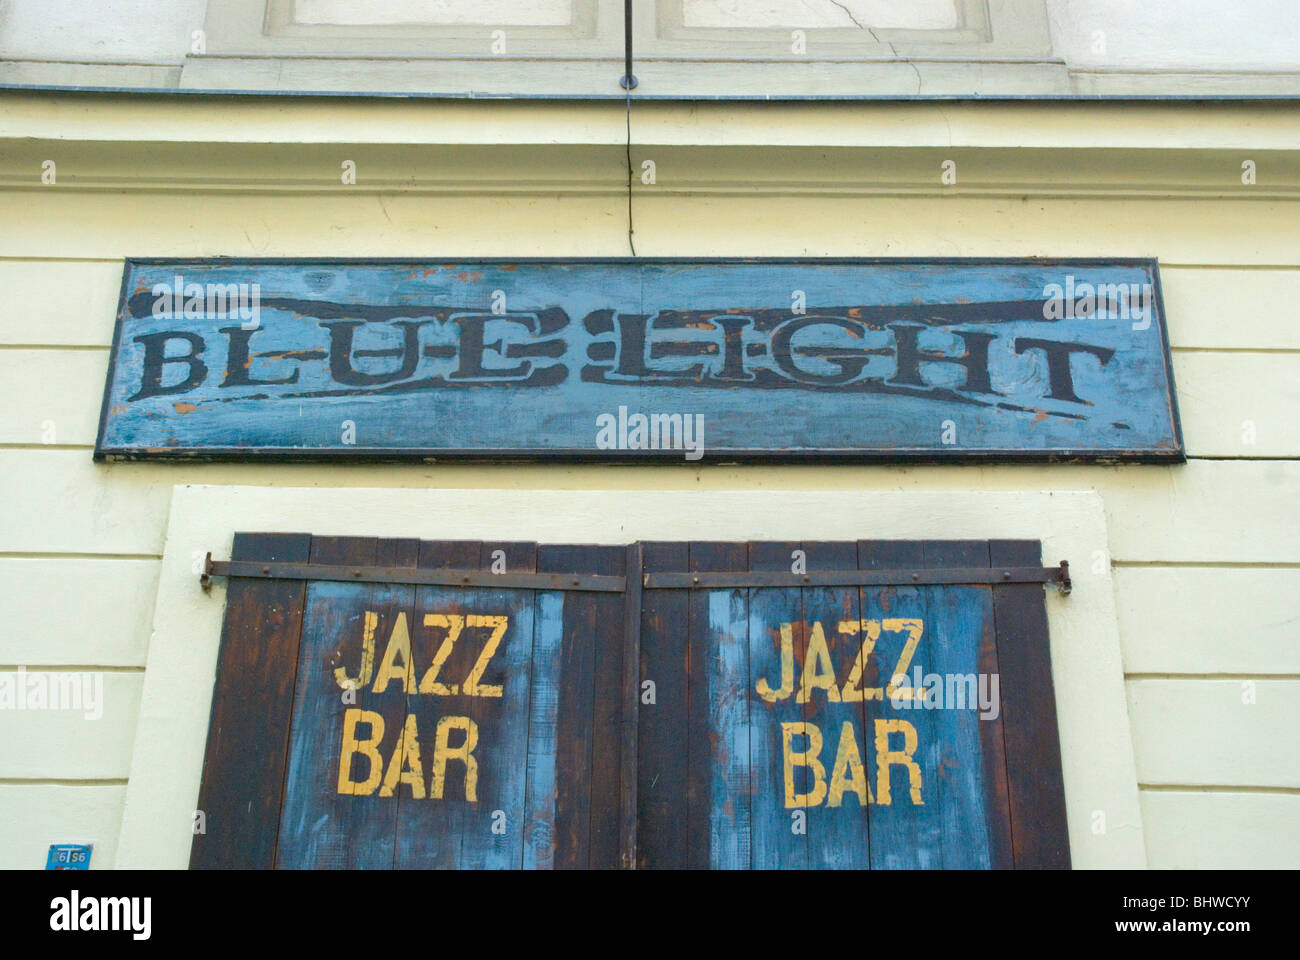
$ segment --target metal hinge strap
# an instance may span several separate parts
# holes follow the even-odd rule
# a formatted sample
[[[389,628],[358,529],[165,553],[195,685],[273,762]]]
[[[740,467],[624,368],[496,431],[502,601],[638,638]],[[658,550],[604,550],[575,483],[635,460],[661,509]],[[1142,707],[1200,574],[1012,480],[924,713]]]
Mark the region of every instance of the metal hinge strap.
[[[626,589],[626,577],[569,573],[493,573],[483,570],[445,569],[250,561],[214,561],[208,552],[200,579],[201,585],[207,590],[213,576],[282,580],[312,580],[346,582],[367,582],[424,585],[581,591],[621,593]]]
[[[871,586],[1056,583],[1064,595],[1071,591],[1068,560],[1055,567],[979,567],[885,570],[849,570],[811,571],[800,574],[777,571],[656,572],[643,574],[641,584],[644,589],[706,589]],[[208,553],[200,579],[202,586],[209,589],[212,576],[283,580],[398,583],[403,584],[528,589],[587,591],[621,593],[627,589],[626,577],[571,573],[493,573],[480,570],[419,568],[248,561],[214,561]]]
[[[647,589],[721,589],[734,588],[868,586],[1055,583],[1067,594],[1072,589],[1067,560],[1054,567],[978,567],[889,570],[851,570],[811,571],[800,574],[781,571],[661,572],[648,573],[643,576],[643,587]]]

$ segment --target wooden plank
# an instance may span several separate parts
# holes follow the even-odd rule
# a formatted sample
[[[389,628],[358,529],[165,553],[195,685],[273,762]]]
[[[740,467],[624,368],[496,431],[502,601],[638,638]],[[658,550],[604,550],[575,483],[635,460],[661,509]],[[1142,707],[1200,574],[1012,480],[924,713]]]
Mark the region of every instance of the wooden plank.
[[[1130,680],[1126,683],[1139,784],[1165,785],[1232,786],[1300,789],[1300,750],[1296,750],[1296,704],[1300,702],[1300,680],[1256,678],[1154,679]]]
[[[751,864],[751,850],[748,614],[746,589],[695,591],[690,597],[688,615],[687,789],[687,865],[693,868],[748,869]],[[692,542],[689,546],[689,571],[745,570],[748,564],[748,547],[744,542]]]
[[[412,650],[415,663],[425,667],[417,670],[416,685],[441,682],[449,692],[455,683],[457,692],[417,694],[406,697],[406,708],[420,732],[428,786],[423,800],[401,794],[398,809],[395,868],[456,868],[462,856],[462,838],[471,815],[467,798],[472,766],[464,751],[474,738],[464,724],[444,727],[446,754],[442,767],[441,799],[434,799],[435,754],[439,724],[446,717],[463,717],[467,698],[460,696],[460,685],[468,674],[479,651],[460,634],[446,651],[443,646],[460,623],[453,618],[467,616],[469,591],[450,587],[420,586],[415,588],[412,634]],[[477,540],[442,540],[420,542],[418,567],[477,569],[483,545]],[[429,671],[441,652],[444,659],[436,675],[429,677]],[[468,754],[475,759],[482,756],[486,745],[476,745]],[[443,617],[442,623],[428,623],[428,617]]]
[[[396,803],[384,793],[387,764],[401,735],[406,713],[406,697],[401,681],[381,680],[381,663],[388,649],[407,627],[411,588],[379,584],[309,581],[307,589],[293,717],[290,732],[290,761],[286,779],[276,866],[283,869],[354,868],[387,868],[392,867]],[[311,562],[369,564],[378,563],[380,543],[376,538],[317,536],[312,539]],[[372,651],[373,675],[366,678],[367,651]],[[349,740],[370,746],[344,753]],[[339,670],[353,681],[351,690],[340,677]]]
[[[808,765],[793,768],[790,796],[784,778],[785,755],[784,738],[789,737],[791,754],[807,752],[812,745],[804,724],[802,705],[795,702],[794,689],[797,685],[797,665],[804,662],[807,643],[801,590],[796,587],[751,589],[749,593],[749,673],[758,696],[750,698],[752,821],[751,858],[755,869],[806,869],[809,865],[808,840],[808,798],[812,788]],[[750,570],[792,570],[796,551],[803,548],[798,542],[755,541],[749,544]]]
[[[563,641],[561,650],[560,683],[556,743],[556,786],[553,866],[558,869],[586,868],[591,865],[592,788],[593,766],[592,739],[596,658],[597,610],[590,595],[566,593],[563,604]],[[592,572],[591,548],[568,545],[538,545],[538,572]]]
[[[815,869],[866,869],[870,867],[869,822],[870,796],[868,753],[874,743],[865,731],[865,698],[851,694],[846,702],[841,695],[862,650],[860,588],[852,586],[809,587],[802,590],[803,615],[810,635],[802,669],[796,668],[796,701],[802,699],[804,722],[817,729],[823,746],[818,754],[827,788],[820,802],[808,808],[808,865]],[[807,571],[855,569],[858,563],[858,549],[855,541],[804,542]]]
[[[621,747],[622,742],[623,686],[624,597],[618,594],[574,592],[575,606],[584,612],[576,614],[586,622],[588,617],[594,618],[591,641],[595,644],[591,740],[590,865],[592,869],[614,869],[620,865],[620,786],[622,774]],[[626,548],[598,546],[590,549],[583,572],[622,576],[626,568]]]
[[[977,672],[984,676],[998,678],[999,709],[996,716],[980,719],[978,727],[984,782],[984,798],[988,838],[989,868],[997,870],[1014,869],[1010,802],[1008,788],[1004,723],[1001,702],[1004,692],[998,659],[996,623],[992,615],[992,590],[987,588],[983,602],[987,610],[982,619],[977,655]],[[990,550],[988,541],[981,541],[978,547],[971,546],[971,557],[977,556],[985,563],[989,563]]]
[[[348,811],[351,818],[364,811],[366,827],[361,835],[373,834],[374,860],[377,866],[397,864],[397,826],[402,804],[414,787],[400,779],[407,761],[404,737],[411,696],[405,689],[402,676],[390,676],[383,693],[375,693],[379,680],[377,673],[370,692],[362,692],[358,699],[358,705],[365,701],[368,709],[380,713],[390,725],[382,742],[381,753],[386,763],[377,799],[354,797],[349,801],[355,808]],[[414,619],[415,588],[411,585],[374,583],[370,585],[367,610],[378,615],[374,665],[378,672],[382,667],[399,618],[405,615],[408,638],[416,627]],[[419,540],[414,538],[378,539],[375,550],[375,564],[402,568],[415,568],[419,560]],[[419,669],[413,644],[411,662]],[[374,810],[363,810],[360,802],[374,805]],[[394,667],[400,658],[393,656]],[[394,768],[399,779],[394,781]],[[353,832],[350,822],[346,829]]]
[[[637,863],[637,807],[638,738],[641,664],[640,639],[642,608],[642,571],[643,563],[641,543],[628,545],[625,564],[626,590],[624,597],[624,622],[621,700],[622,708],[620,747],[620,800],[619,825],[620,867],[635,870]]]
[[[871,868],[876,869],[939,869],[942,865],[942,829],[936,792],[939,752],[931,711],[898,708],[891,699],[891,681],[896,672],[906,674],[908,679],[897,686],[898,702],[912,704],[912,667],[927,662],[932,639],[927,632],[929,617],[925,590],[909,586],[861,588],[862,619],[881,622],[881,635],[875,646],[875,672],[864,679],[864,688],[880,689],[880,697],[870,696],[865,703],[867,727],[871,731],[876,770],[873,786],[874,801],[869,814]],[[859,567],[866,569],[909,569],[927,564],[923,541],[859,541]],[[881,745],[900,762],[890,762],[880,770]]]
[[[506,617],[506,630],[475,687],[481,691],[500,688],[500,696],[480,695],[467,697],[462,713],[478,726],[478,803],[466,807],[457,866],[462,869],[519,869],[522,865],[526,802],[529,718],[531,689],[530,674],[535,626],[535,590],[479,588],[465,591],[464,609],[486,618]],[[479,569],[521,573],[536,571],[537,544],[529,542],[496,543],[483,542]],[[481,621],[478,631],[467,632],[467,674],[449,673],[448,678],[465,676],[481,662],[495,629],[494,623]]]
[[[638,734],[638,846],[640,868],[681,868],[687,865],[687,831],[682,812],[687,810],[687,745],[688,687],[687,662],[689,590],[665,589],[644,592],[641,637],[641,677],[652,684],[653,702],[641,704]],[[687,543],[643,542],[642,547],[645,572],[684,570],[689,566],[689,548]]]
[[[1070,863],[1061,762],[1043,587],[1032,583],[994,586],[994,610],[1001,681],[1014,864],[1016,869],[1067,869]],[[992,565],[1032,565],[1042,561],[1038,541],[992,540],[989,547]]]
[[[530,681],[530,704],[527,753],[524,842],[522,864],[525,869],[551,869],[554,865],[556,844],[555,829],[557,798],[557,744],[562,675],[562,657],[564,633],[564,593],[557,591],[537,591],[535,595],[533,650]]]
[[[198,805],[206,816],[206,833],[196,834],[191,850],[190,868],[269,868],[274,865],[299,651],[299,639],[306,589],[303,583],[234,580],[229,584]],[[234,534],[232,557],[244,560],[301,562],[309,559],[311,538],[304,534]]]
[[[943,865],[945,869],[992,869],[997,817],[1010,833],[1006,811],[988,803],[987,797],[1005,797],[1005,767],[996,748],[1001,729],[982,730],[1000,719],[1001,689],[991,687],[995,677],[981,671],[985,645],[992,646],[995,638],[991,589],[985,586],[928,586],[929,644],[921,666],[944,679],[942,707],[933,711],[933,724],[939,753],[938,776],[931,793],[939,808],[942,834]],[[986,541],[932,541],[926,544],[926,566],[983,566],[988,564],[989,549]],[[1000,849],[1009,855],[1010,846],[1003,835]]]

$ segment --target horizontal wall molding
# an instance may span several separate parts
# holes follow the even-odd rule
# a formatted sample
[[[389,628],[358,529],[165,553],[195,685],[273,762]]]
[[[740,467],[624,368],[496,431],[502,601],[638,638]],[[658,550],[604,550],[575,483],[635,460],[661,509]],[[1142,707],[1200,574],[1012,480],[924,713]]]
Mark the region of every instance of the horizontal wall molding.
[[[913,101],[689,102],[633,99],[633,141],[644,144],[718,146],[1009,148],[1213,150],[1294,150],[1300,147],[1300,109],[1294,100],[1110,102],[1102,101]],[[339,97],[180,96],[160,94],[0,89],[0,140],[32,138],[74,142],[287,143],[622,145],[627,138],[624,98],[609,102],[578,100],[537,101]]]
[[[634,196],[648,198],[687,194],[722,196],[1049,197],[1109,199],[1210,198],[1255,201],[1300,200],[1300,141],[1295,148],[1231,150],[1095,147],[1087,149],[1056,147],[705,145],[639,142],[634,128],[631,154]],[[0,142],[0,190],[50,193],[67,191],[274,194],[554,195],[621,196],[629,191],[626,144],[446,144],[121,141],[28,138]],[[1255,184],[1241,183],[1243,160],[1255,163]],[[654,164],[655,183],[643,184],[640,175],[647,161]],[[343,183],[343,164],[354,164],[355,183]],[[55,163],[56,183],[41,181],[49,162]],[[956,181],[944,184],[945,163]]]

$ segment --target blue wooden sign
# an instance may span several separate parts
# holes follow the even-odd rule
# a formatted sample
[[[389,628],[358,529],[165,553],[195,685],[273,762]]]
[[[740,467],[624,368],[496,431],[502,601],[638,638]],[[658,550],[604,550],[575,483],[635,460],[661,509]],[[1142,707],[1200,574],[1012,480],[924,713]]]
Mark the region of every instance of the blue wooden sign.
[[[95,458],[640,459],[1056,459],[1178,461],[1184,458],[1156,263],[1150,260],[604,260],[466,261],[128,260]]]

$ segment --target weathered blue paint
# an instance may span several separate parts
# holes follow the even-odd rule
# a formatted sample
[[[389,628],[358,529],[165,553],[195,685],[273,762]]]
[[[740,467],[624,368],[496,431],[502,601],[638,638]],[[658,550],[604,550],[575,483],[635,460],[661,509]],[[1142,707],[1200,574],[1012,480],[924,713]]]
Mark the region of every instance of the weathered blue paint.
[[[938,777],[932,791],[940,810],[943,863],[944,869],[989,869],[991,848],[987,798],[989,793],[978,725],[994,720],[993,708],[981,712],[978,700],[980,681],[978,659],[980,642],[985,633],[993,631],[991,591],[988,587],[953,586],[930,590],[927,628],[929,645],[924,658],[924,670],[947,678],[975,677],[976,704],[945,703],[945,709],[934,711],[934,729],[939,752]],[[1000,714],[1000,685],[995,706]]]
[[[557,261],[507,262],[165,261],[128,261],[96,455],[100,457],[431,457],[708,458],[919,458],[1010,457],[1178,460],[1183,457],[1155,261]]]
[[[564,594],[557,592],[537,592],[531,672],[530,713],[528,723],[528,747],[523,864],[525,869],[549,869],[553,867],[555,850],[556,751],[559,710]]]
[[[842,702],[842,692],[860,649],[860,634],[840,632],[839,625],[846,621],[861,622],[858,587],[824,587],[803,589],[804,618],[810,641],[804,660],[805,674],[818,626],[830,664],[813,656],[813,681],[817,674],[831,674],[833,691],[820,688],[809,690],[804,709],[805,720],[819,729],[823,742],[820,759],[825,769],[829,795],[808,810],[808,842],[810,866],[837,869],[865,869],[870,866],[869,839],[869,805],[852,792],[845,791],[837,807],[830,806],[829,788],[846,723],[851,729],[856,751],[869,774],[870,768],[869,740],[864,736],[864,702]],[[805,543],[807,570],[843,570],[857,567],[856,543]]]
[[[711,591],[708,595],[708,627],[703,641],[711,647],[703,652],[708,666],[708,699],[711,730],[717,731],[710,801],[710,866],[714,869],[747,869],[751,866],[750,711],[748,604],[747,590]]]
[[[277,864],[287,868],[381,868],[442,867],[503,869],[550,865],[555,801],[555,711],[558,698],[561,594],[528,591],[396,586],[315,581],[308,585]],[[399,782],[388,797],[376,789],[352,796],[338,793],[340,753],[346,711],[353,708],[380,714],[385,726],[380,748],[386,774],[408,716],[416,717],[423,783],[430,787],[437,722],[444,716],[469,717],[476,727],[477,796],[472,803],[466,798],[465,766],[458,761],[448,763],[444,798],[414,797],[410,785]],[[408,693],[400,680],[390,680],[382,693],[372,690],[399,615],[404,616],[411,641],[413,678],[420,684],[448,631],[424,624],[425,614],[507,616],[510,624],[478,683],[501,688],[501,696],[468,696],[461,687],[453,694]],[[489,628],[466,628],[437,677],[447,685],[462,684],[481,655]],[[367,611],[375,617],[373,667],[370,678],[346,699],[334,672],[341,666],[354,677],[360,668]],[[350,766],[354,780],[364,780],[371,766],[360,756]],[[534,643],[534,602],[540,619]]]
[[[943,700],[931,710],[885,693],[907,643],[908,631],[891,622],[883,625],[859,675],[853,672],[866,632],[889,620],[920,621],[923,627],[900,687],[924,690],[926,674],[952,678],[972,676],[978,691],[980,645],[993,631],[991,593],[988,587],[931,586],[923,587],[716,590],[708,593],[708,631],[696,639],[698,655],[707,664],[711,754],[710,866],[723,869],[864,868],[987,869],[991,866],[990,793],[981,741],[979,700]],[[880,802],[877,720],[909,723],[916,734],[915,760],[921,771],[921,804],[913,803],[907,768],[891,764],[889,803]],[[841,743],[863,767],[867,803],[847,788],[834,806],[830,792]],[[856,566],[851,544],[805,544],[809,570]],[[803,732],[788,747],[797,754],[819,745],[815,758],[820,767],[800,761],[792,772],[797,804],[786,804],[784,724],[801,724]],[[782,684],[782,626],[788,624],[793,643],[793,689]],[[785,545],[754,545],[762,550],[753,567],[771,567],[790,554]],[[819,686],[800,698],[804,679],[823,682],[833,670],[835,694]],[[897,730],[888,735],[888,748],[903,751],[906,735]],[[815,655],[819,627],[829,660]],[[766,699],[756,686],[761,677],[776,698]],[[847,783],[852,769],[847,762],[838,775]]]
[[[400,612],[410,614],[415,588],[319,581],[308,584],[290,741],[276,865],[281,868],[389,869],[393,866],[397,800],[376,795],[344,796],[336,792],[345,712],[351,707],[379,714],[384,720],[385,758],[401,732],[406,713],[406,696],[401,686],[391,684],[379,694],[366,687],[355,690],[355,704],[345,704],[334,671],[341,666],[355,677],[360,664],[365,611],[377,614],[375,668]],[[358,757],[352,766],[355,778],[364,779],[369,769],[367,761]]]
[[[906,646],[907,632],[889,627],[885,620],[921,620],[925,627],[906,671],[909,678],[902,686],[911,686],[911,665],[924,665],[930,660],[929,649],[934,643],[928,618],[928,598],[935,588],[904,587],[863,590],[864,617],[882,621],[881,636],[875,647],[879,686],[884,690],[881,699],[868,704],[868,721],[873,730],[873,755],[877,754],[875,720],[902,720],[915,728],[918,747],[913,757],[921,769],[921,805],[912,803],[908,773],[901,765],[889,766],[890,802],[885,805],[877,782],[873,784],[876,802],[870,814],[871,846],[871,866],[875,869],[940,869],[943,864],[942,838],[938,779],[940,745],[933,711],[896,708],[890,697],[890,681]],[[906,737],[896,732],[887,736],[890,748],[902,749]]]
[[[809,867],[806,825],[808,810],[802,803],[788,809],[785,804],[782,724],[800,724],[803,720],[802,706],[796,703],[792,692],[772,700],[760,696],[756,686],[761,677],[766,683],[770,695],[783,692],[782,624],[789,626],[796,687],[805,646],[801,589],[795,588],[749,590],[749,675],[746,679],[749,695],[751,811],[752,836],[752,866],[757,869],[804,869]],[[799,544],[751,543],[751,570],[790,570],[792,550],[800,548]],[[795,770],[793,783],[796,793],[806,793],[810,788],[805,769]],[[794,751],[806,749],[806,736],[793,740]],[[803,832],[795,832],[795,813],[803,817]]]

